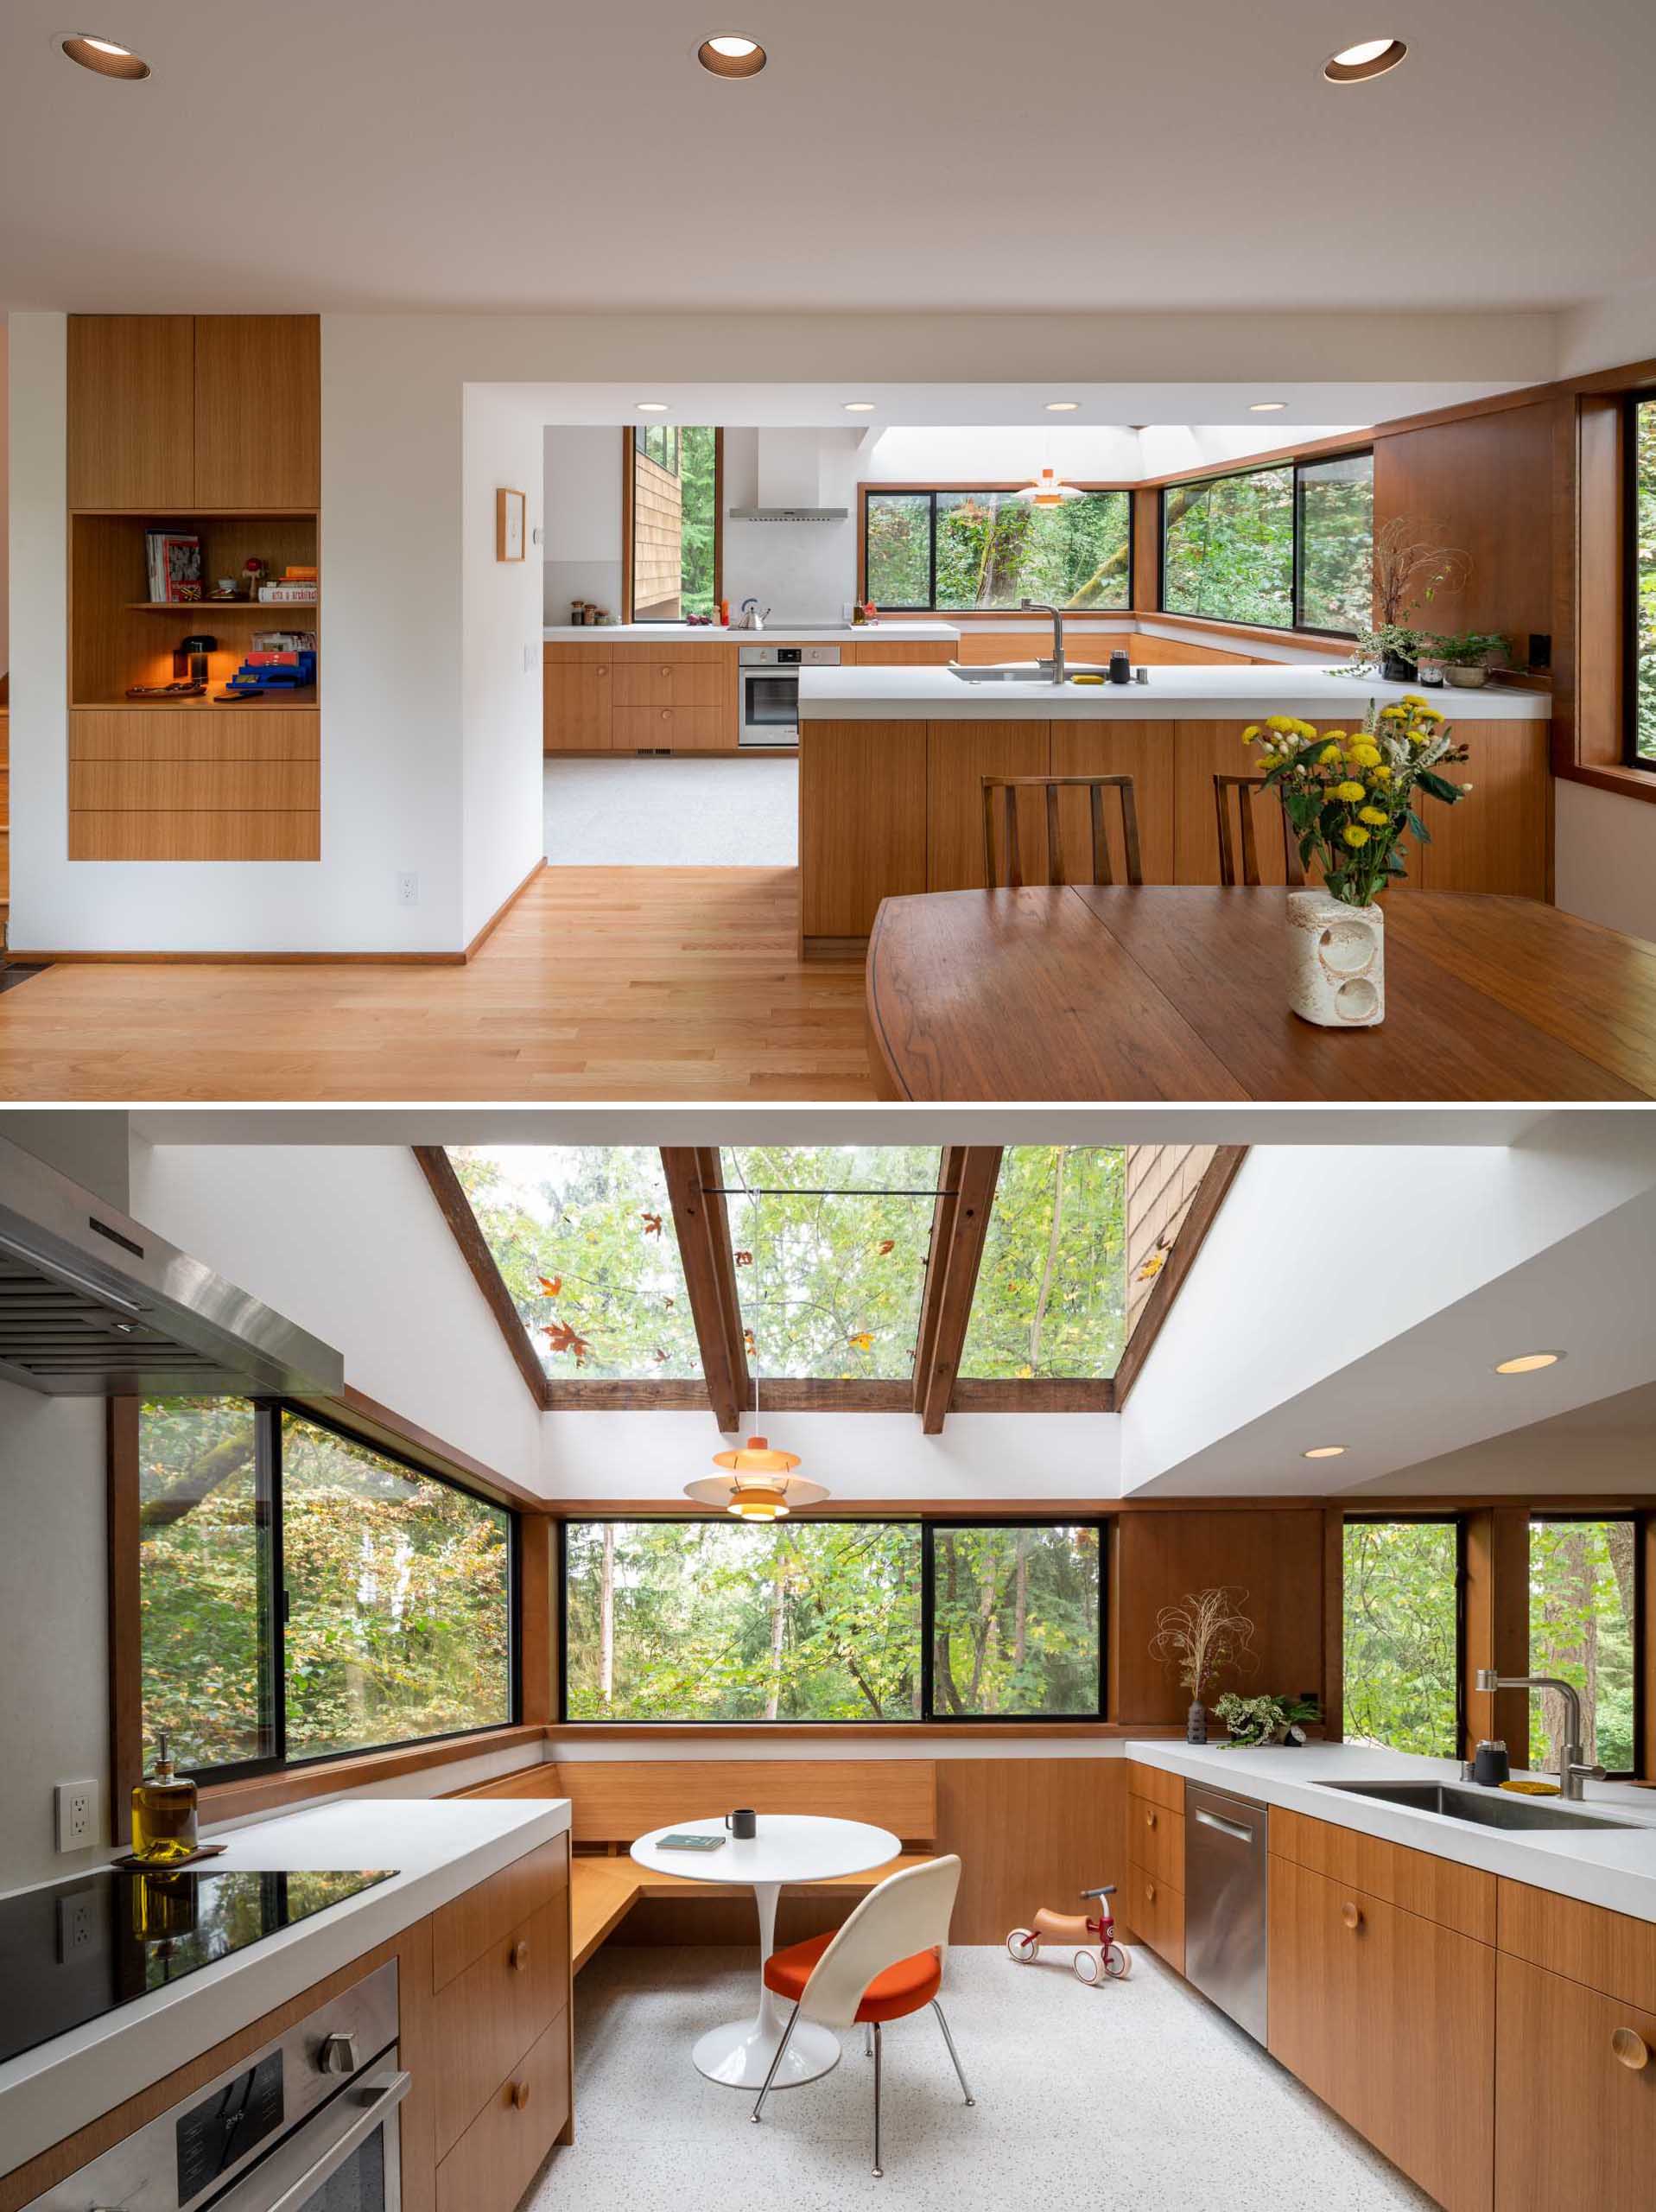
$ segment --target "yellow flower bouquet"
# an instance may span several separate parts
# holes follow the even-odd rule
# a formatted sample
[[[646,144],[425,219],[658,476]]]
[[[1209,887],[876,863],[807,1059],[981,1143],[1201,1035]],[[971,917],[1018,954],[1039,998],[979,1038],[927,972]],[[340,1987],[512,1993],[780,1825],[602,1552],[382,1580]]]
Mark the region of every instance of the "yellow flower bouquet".
[[[1420,843],[1431,842],[1418,808],[1421,794],[1453,805],[1473,789],[1443,772],[1469,758],[1440,711],[1418,695],[1411,694],[1383,708],[1371,700],[1361,729],[1318,731],[1309,722],[1278,714],[1245,729],[1244,742],[1257,747],[1266,786],[1278,792],[1304,864],[1320,861],[1328,895],[1349,906],[1369,907],[1393,880],[1407,874],[1401,848],[1409,835]]]

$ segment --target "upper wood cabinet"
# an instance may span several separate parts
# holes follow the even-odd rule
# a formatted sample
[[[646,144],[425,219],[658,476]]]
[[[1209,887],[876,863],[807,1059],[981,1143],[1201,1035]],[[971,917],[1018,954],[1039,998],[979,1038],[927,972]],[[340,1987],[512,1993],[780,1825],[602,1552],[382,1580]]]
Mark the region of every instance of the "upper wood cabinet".
[[[195,321],[189,316],[71,315],[67,333],[67,474],[70,506],[120,508],[194,504]]]
[[[68,501],[73,507],[123,510],[314,508],[320,505],[320,322],[314,316],[74,316],[68,319]]]
[[[194,345],[194,504],[202,507],[314,506],[320,505],[320,322],[315,316],[197,316]]]

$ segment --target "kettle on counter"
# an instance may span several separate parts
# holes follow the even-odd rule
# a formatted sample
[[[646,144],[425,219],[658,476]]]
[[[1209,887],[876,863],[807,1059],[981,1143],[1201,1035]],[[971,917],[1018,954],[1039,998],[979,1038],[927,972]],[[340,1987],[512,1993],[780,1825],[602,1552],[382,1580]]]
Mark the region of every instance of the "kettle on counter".
[[[768,607],[761,610],[756,599],[751,597],[742,601],[736,622],[731,626],[758,632],[763,629],[765,621],[772,610]]]

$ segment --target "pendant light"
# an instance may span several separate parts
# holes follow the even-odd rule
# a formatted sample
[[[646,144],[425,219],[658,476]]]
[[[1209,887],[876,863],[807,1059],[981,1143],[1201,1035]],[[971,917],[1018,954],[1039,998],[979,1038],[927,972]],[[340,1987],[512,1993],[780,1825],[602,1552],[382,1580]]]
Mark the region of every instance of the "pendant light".
[[[1069,501],[1082,498],[1083,494],[1079,488],[1064,482],[1050,466],[1043,467],[1031,483],[1016,491],[1012,497],[1033,506],[1044,509],[1056,508]]]
[[[705,1478],[685,1485],[685,1495],[698,1503],[721,1507],[729,1515],[748,1522],[771,1522],[788,1516],[794,1509],[820,1503],[829,1495],[824,1486],[793,1478],[793,1471],[801,1463],[798,1455],[772,1447],[763,1433],[750,1434],[744,1446],[714,1454],[714,1465],[728,1471],[725,1477]],[[755,1334],[753,1373],[755,1425],[758,1421],[760,1386]],[[758,1197],[751,1197],[754,1215],[753,1249],[760,1250]]]

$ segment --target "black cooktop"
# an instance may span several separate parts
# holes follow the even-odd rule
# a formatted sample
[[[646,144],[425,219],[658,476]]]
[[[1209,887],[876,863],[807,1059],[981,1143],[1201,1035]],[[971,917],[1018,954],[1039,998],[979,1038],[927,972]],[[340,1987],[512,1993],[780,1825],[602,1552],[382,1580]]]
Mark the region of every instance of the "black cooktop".
[[[271,1872],[196,1869],[149,1872],[105,1870],[0,1899],[0,1981],[7,1998],[0,2012],[0,2063],[389,1879],[395,1870]]]

